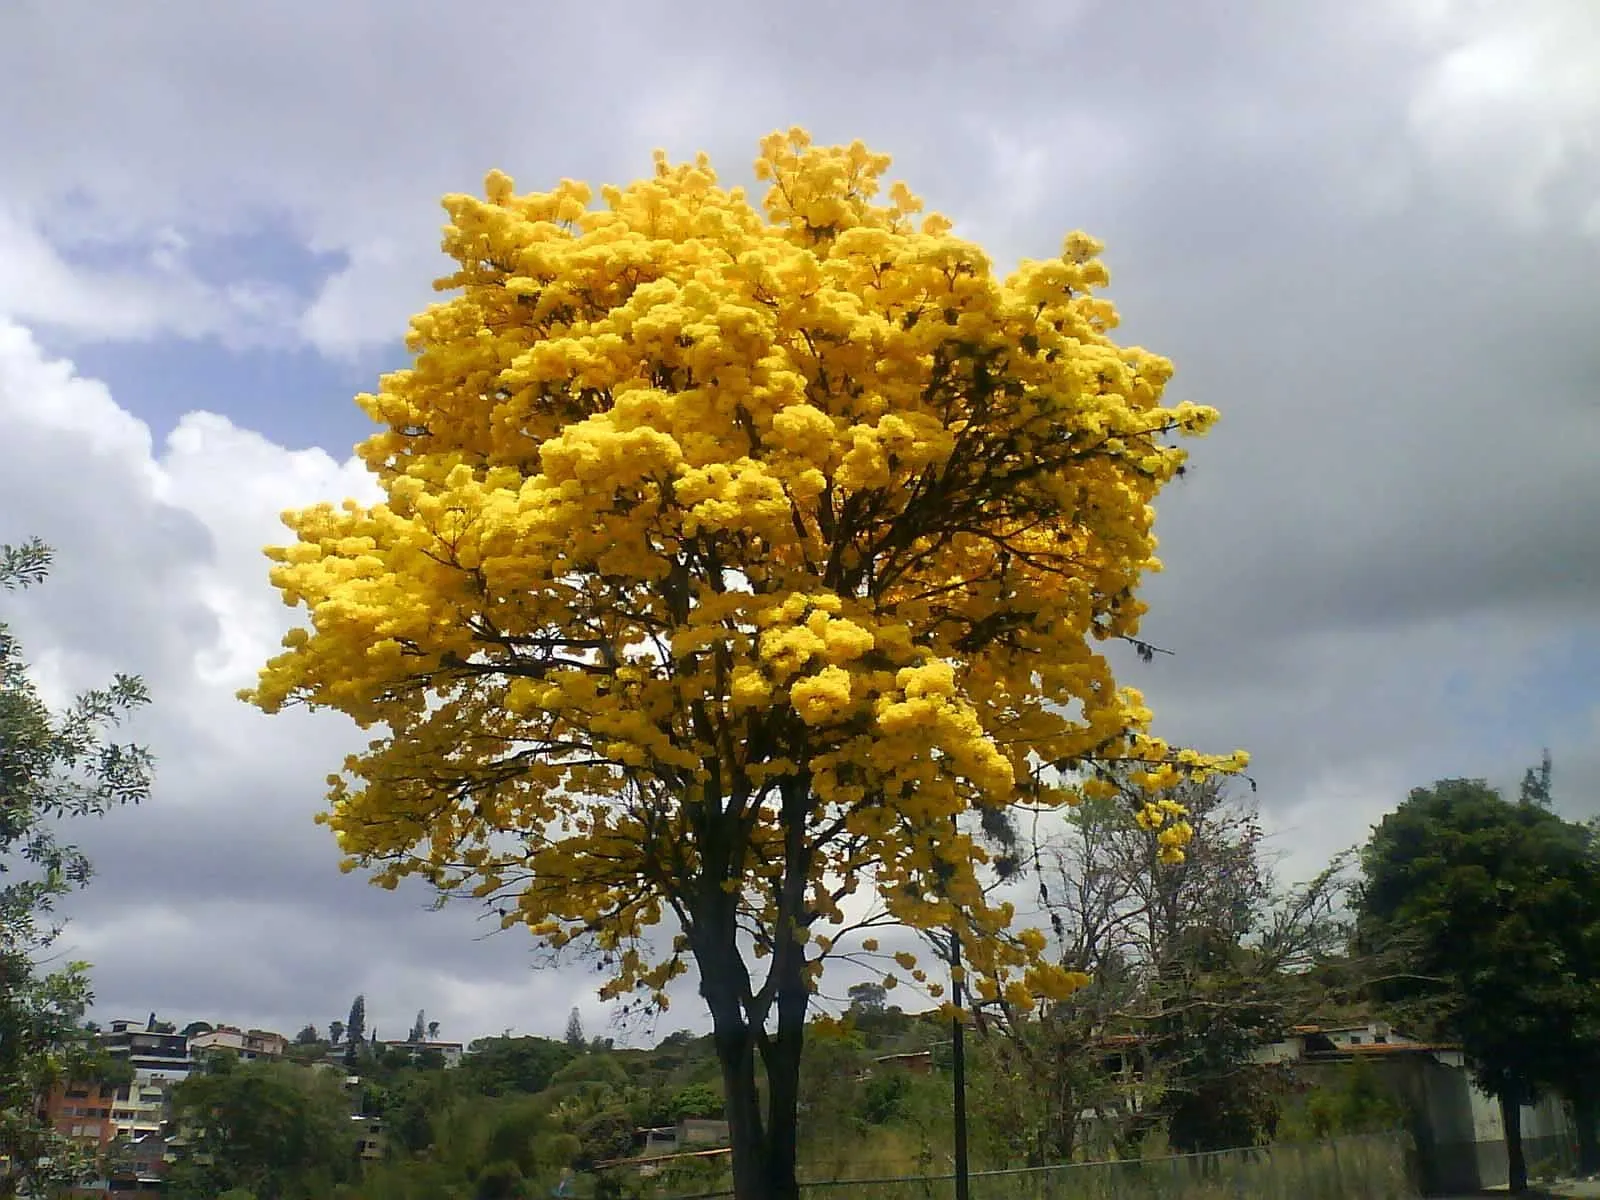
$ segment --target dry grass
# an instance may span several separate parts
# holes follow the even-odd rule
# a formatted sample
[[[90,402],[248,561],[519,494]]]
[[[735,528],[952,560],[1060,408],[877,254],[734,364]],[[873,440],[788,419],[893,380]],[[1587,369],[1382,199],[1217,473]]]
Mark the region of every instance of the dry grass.
[[[1409,1200],[1416,1195],[1408,1165],[1408,1148],[1403,1138],[1392,1134],[1319,1143],[1123,1162],[1077,1164],[1036,1169],[974,1173],[971,1179],[971,1200],[1234,1200],[1242,1195],[1255,1200],[1346,1200],[1355,1195],[1367,1200]],[[881,1168],[906,1148],[880,1141],[871,1146],[840,1147],[838,1161],[815,1165],[801,1191],[810,1200],[954,1200],[954,1180],[947,1175],[893,1175]],[[848,1169],[852,1165],[877,1168],[857,1173]]]

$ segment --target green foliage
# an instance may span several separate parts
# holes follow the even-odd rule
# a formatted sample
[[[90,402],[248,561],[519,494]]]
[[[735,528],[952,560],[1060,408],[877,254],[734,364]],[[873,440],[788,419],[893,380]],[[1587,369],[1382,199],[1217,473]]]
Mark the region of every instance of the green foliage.
[[[904,1069],[878,1069],[867,1079],[860,1104],[861,1116],[870,1125],[882,1125],[904,1118],[911,1090],[911,1078]]]
[[[688,1118],[720,1119],[724,1112],[724,1100],[719,1088],[707,1083],[697,1083],[679,1090],[670,1101],[670,1114],[674,1120]]]
[[[525,1195],[523,1174],[516,1162],[498,1161],[487,1165],[479,1172],[475,1195],[478,1200],[514,1200]]]
[[[111,730],[149,700],[143,683],[135,677],[118,675],[107,688],[83,693],[63,713],[52,713],[37,693],[17,640],[0,622],[0,1196],[23,1190],[40,1193],[83,1177],[88,1164],[36,1116],[35,1098],[62,1077],[84,1077],[93,1067],[93,1056],[79,1031],[92,996],[85,963],[66,963],[49,972],[40,968],[62,927],[54,915],[57,901],[89,882],[91,865],[77,848],[59,839],[63,820],[99,815],[117,805],[139,802],[148,795],[152,759],[144,749],[110,740]],[[20,546],[0,545],[0,591],[12,592],[44,581],[52,558],[49,549],[35,539]]]
[[[449,1077],[442,1073],[424,1072],[409,1072],[393,1084],[373,1105],[375,1114],[383,1117],[391,1145],[410,1153],[422,1153],[433,1144],[436,1136],[435,1118],[446,1110],[455,1095]]]
[[[881,983],[869,980],[856,983],[847,989],[850,1011],[854,1014],[883,1012],[887,1005],[887,990]]]
[[[553,1096],[580,1109],[596,1110],[601,1105],[616,1108],[625,1107],[619,1100],[633,1087],[633,1079],[612,1053],[596,1053],[591,1051],[571,1060],[553,1075],[547,1090]]]
[[[172,1097],[173,1116],[187,1144],[185,1158],[174,1166],[165,1191],[178,1200],[207,1200],[231,1188],[246,1188],[262,1200],[294,1200],[325,1195],[331,1187],[356,1175],[355,1141],[347,1101],[338,1082],[324,1073],[284,1064],[246,1063],[227,1073],[193,1076],[175,1087]]]
[[[308,1041],[295,1040],[287,1046],[285,1053],[287,1060],[303,1064],[309,1064],[326,1059],[330,1049],[330,1044],[321,1040],[319,1036],[314,1036]],[[302,1036],[307,1032],[302,1030]]]
[[[629,1113],[620,1109],[607,1109],[587,1119],[575,1132],[579,1143],[578,1165],[588,1168],[599,1162],[628,1156],[632,1150],[634,1125]]]
[[[1065,966],[1088,975],[1090,983],[1065,1002],[1019,1013],[1002,1003],[993,1024],[1003,1043],[987,1052],[987,1066],[1007,1083],[988,1098],[1005,1117],[1003,1141],[1016,1161],[1033,1167],[1069,1159],[1092,1142],[1096,1155],[1137,1156],[1146,1138],[1163,1130],[1170,1144],[1187,1152],[1257,1144],[1271,1137],[1285,1081],[1253,1064],[1253,1051],[1324,1004],[1311,972],[1346,945],[1344,856],[1301,887],[1280,887],[1263,857],[1261,825],[1253,809],[1230,798],[1217,781],[1186,784],[1178,794],[1194,832],[1181,864],[1163,864],[1155,837],[1135,819],[1143,792],[1122,774],[1107,772],[1120,793],[1086,801],[1071,812],[1066,832],[1040,854],[1039,885]]]
[[[1403,1128],[1406,1120],[1405,1108],[1385,1087],[1371,1063],[1360,1059],[1323,1068],[1316,1086],[1308,1088],[1301,1103],[1286,1112],[1279,1130],[1280,1139],[1290,1142],[1308,1142],[1343,1136],[1375,1134]]]
[[[1529,801],[1508,802],[1481,780],[1449,779],[1419,790],[1378,826],[1363,854],[1364,886],[1361,897],[1361,935],[1367,947],[1400,963],[1381,992],[1415,1028],[1459,1040],[1475,1063],[1481,1082],[1491,1093],[1522,1095],[1570,1084],[1575,1069],[1590,1074],[1600,1028],[1600,998],[1591,982],[1600,975],[1600,855],[1591,829],[1562,819],[1542,803],[1532,803],[1548,785],[1548,770],[1533,777]]]
[[[465,1074],[473,1091],[486,1095],[503,1095],[514,1092],[535,1093],[547,1088],[557,1072],[574,1058],[574,1050],[560,1042],[538,1037],[508,1037],[475,1040],[461,1069]]]
[[[346,1042],[345,1059],[347,1066],[354,1067],[361,1061],[366,1049],[365,1000],[363,994],[358,994],[353,1000],[345,1027]]]

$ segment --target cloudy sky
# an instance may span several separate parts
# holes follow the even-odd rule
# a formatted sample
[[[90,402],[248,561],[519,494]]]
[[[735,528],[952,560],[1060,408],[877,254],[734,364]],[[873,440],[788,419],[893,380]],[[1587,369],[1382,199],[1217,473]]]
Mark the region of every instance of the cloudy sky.
[[[1104,239],[1126,334],[1177,361],[1176,395],[1221,407],[1224,420],[1160,510],[1166,573],[1150,583],[1147,635],[1177,654],[1125,672],[1156,707],[1160,731],[1208,749],[1251,748],[1263,807],[1296,869],[1312,870],[1417,785],[1450,774],[1512,782],[1545,745],[1554,751],[1559,803],[1576,815],[1600,810],[1600,252],[1600,12],[1592,0],[1366,0],[1320,5],[1214,0],[686,4],[350,0],[241,5],[14,0],[0,8],[0,262],[0,541],[41,534],[60,552],[49,589],[6,606],[53,696],[127,669],[145,674],[157,703],[138,729],[162,762],[155,798],[83,832],[100,874],[74,906],[69,950],[94,961],[102,1017],[148,1013],[295,1028],[342,1017],[359,990],[380,1033],[400,1037],[419,1006],[461,1040],[504,1029],[558,1034],[575,1003],[596,1032],[606,1024],[590,972],[535,971],[527,938],[486,933],[472,911],[428,913],[421,895],[384,893],[336,872],[336,849],[310,818],[352,732],[337,716],[264,717],[233,700],[288,621],[258,556],[284,508],[365,491],[349,449],[367,430],[350,397],[403,358],[398,337],[441,269],[438,198],[502,167],[531,189],[564,177],[624,181],[648,170],[650,150],[709,151],[729,178],[744,179],[760,135],[798,122],[826,142],[865,138],[921,193],[1003,261],[1052,253],[1071,227]],[[701,1023],[692,1003],[670,1025]]]

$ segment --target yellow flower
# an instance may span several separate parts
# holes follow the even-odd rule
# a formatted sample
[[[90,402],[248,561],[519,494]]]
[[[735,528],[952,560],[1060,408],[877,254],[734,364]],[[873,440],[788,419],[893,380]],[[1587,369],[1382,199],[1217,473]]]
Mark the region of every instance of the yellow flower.
[[[763,196],[723,186],[708,158],[678,164],[659,154],[643,179],[596,189],[570,179],[528,194],[492,171],[480,196],[447,195],[443,297],[411,320],[408,363],[358,399],[375,428],[358,452],[384,494],[382,504],[321,504],[284,515],[292,543],[269,550],[271,583],[301,618],[246,696],[268,713],[298,702],[342,711],[373,738],[329,780],[327,823],[345,858],[387,888],[414,874],[444,889],[507,897],[501,917],[557,947],[588,938],[610,955],[606,993],[657,1005],[704,941],[649,936],[669,910],[760,931],[756,955],[797,944],[807,987],[848,921],[845,897],[872,890],[890,916],[917,930],[960,926],[970,994],[1024,1002],[1067,995],[1082,979],[1047,962],[1048,940],[985,891],[987,854],[967,834],[975,809],[1118,796],[1095,772],[1119,760],[1141,765],[1139,821],[1164,861],[1178,861],[1193,832],[1170,792],[1182,780],[1243,770],[1248,757],[1175,749],[1150,734],[1153,715],[1138,692],[1119,689],[1099,642],[1138,634],[1142,577],[1158,568],[1154,502],[1186,457],[1171,441],[1207,431],[1216,410],[1165,398],[1172,363],[1117,341],[1099,242],[1069,233],[1059,255],[1002,273],[860,144],[821,147],[797,128],[763,139],[756,168]]]
[[[798,681],[791,687],[791,699],[796,710],[807,724],[815,725],[822,724],[839,716],[849,705],[851,700],[852,678],[849,672],[837,666],[828,666],[817,674]]]

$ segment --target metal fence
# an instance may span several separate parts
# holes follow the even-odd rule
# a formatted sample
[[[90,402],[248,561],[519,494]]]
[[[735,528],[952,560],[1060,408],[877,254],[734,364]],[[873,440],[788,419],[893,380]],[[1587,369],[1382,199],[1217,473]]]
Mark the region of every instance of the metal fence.
[[[1255,1200],[1407,1200],[1416,1196],[1409,1138],[1387,1134],[1139,1160],[1067,1164],[1036,1168],[975,1172],[970,1175],[971,1200]],[[954,1200],[954,1175],[806,1181],[800,1188],[807,1200]],[[708,1200],[733,1194],[720,1190],[678,1200]]]

